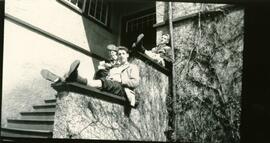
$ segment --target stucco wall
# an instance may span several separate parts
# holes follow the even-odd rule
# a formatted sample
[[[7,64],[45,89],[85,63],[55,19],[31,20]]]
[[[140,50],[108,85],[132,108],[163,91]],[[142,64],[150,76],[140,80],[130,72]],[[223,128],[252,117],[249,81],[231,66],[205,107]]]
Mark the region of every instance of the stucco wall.
[[[224,10],[218,9],[216,14],[209,17],[196,18],[180,22],[174,24],[173,37],[174,35],[175,60],[174,64],[175,72],[174,84],[176,85],[176,91],[175,116],[172,117],[176,125],[174,135],[175,139],[180,141],[217,142],[239,142],[240,136],[241,91],[242,81],[243,49],[244,45],[243,41],[244,37],[244,9],[238,9]],[[174,16],[185,12],[181,12],[181,10],[189,11],[189,9],[182,9],[173,7]],[[161,33],[168,32],[168,24],[163,27],[159,27],[157,33]],[[157,6],[157,11],[165,12],[162,15],[169,14],[162,8],[166,6],[161,4]],[[213,7],[216,5],[202,5],[200,10],[205,11],[204,7],[208,6]]]
[[[114,43],[117,39],[116,35],[95,24],[90,20],[86,19],[63,4],[56,0],[30,0],[26,1],[14,0],[10,0],[6,2],[5,9],[5,13],[9,14],[25,21],[46,31],[62,38],[83,48],[88,51],[92,51],[100,55],[105,56],[106,52],[104,48],[108,43]]]

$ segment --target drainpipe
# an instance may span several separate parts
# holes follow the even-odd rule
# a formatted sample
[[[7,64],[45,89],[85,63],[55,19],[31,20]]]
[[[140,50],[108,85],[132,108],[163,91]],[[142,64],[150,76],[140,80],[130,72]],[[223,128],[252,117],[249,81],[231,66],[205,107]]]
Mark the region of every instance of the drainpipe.
[[[173,131],[174,129],[173,135],[172,137],[174,141],[176,141],[176,137],[177,129],[176,124],[177,126],[176,109],[176,96],[174,80],[175,76],[175,70],[174,66],[175,60],[174,48],[174,44],[173,40],[174,42],[173,29],[173,24],[172,20],[173,20],[172,14],[173,16],[172,9],[172,2],[168,2],[168,7],[169,27],[170,37],[171,37],[170,39],[172,51],[172,63],[171,80],[171,87],[172,85],[171,90],[172,90],[171,92],[173,100],[172,106],[173,108]]]

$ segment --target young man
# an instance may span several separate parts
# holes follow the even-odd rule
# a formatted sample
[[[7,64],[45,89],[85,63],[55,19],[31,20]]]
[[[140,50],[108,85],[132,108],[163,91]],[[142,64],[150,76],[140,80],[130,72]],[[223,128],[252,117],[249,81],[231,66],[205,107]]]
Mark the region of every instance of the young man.
[[[118,49],[119,48],[112,44],[108,44],[110,45],[107,45],[107,49],[109,54],[110,59],[109,63],[107,63],[104,61],[102,61],[99,63],[98,70],[95,74],[94,79],[99,79],[103,77],[106,77],[108,74],[109,70],[115,66],[119,65],[118,57],[117,53]]]
[[[78,75],[78,73],[77,69],[80,63],[78,60],[75,61],[71,64],[70,69],[67,75],[69,75],[68,76],[65,81],[68,82],[76,82],[100,89],[104,91],[106,91],[116,95],[122,96],[126,96],[131,106],[134,107],[136,106],[135,95],[134,90],[139,84],[140,78],[139,74],[139,70],[137,66],[128,62],[129,52],[128,54],[128,49],[125,47],[120,46],[118,52],[119,66],[116,66],[109,70],[109,72],[107,76],[96,80],[88,79],[83,78]]]
[[[163,66],[165,66],[165,62],[164,59],[168,61],[172,60],[171,59],[171,48],[172,47],[168,46],[170,38],[169,34],[165,34],[161,37],[160,41],[156,47],[152,48],[152,50],[146,50],[143,45],[143,40],[144,34],[140,34],[137,39],[137,40],[132,46],[133,50],[135,48],[145,54],[152,59]]]

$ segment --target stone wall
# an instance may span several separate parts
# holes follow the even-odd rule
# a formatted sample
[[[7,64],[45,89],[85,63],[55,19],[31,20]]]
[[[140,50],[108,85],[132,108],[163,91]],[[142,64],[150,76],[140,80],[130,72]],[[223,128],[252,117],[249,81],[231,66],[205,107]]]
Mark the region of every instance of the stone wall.
[[[74,138],[78,139],[121,140],[133,140],[156,141],[165,141],[166,138],[163,132],[167,129],[167,119],[166,98],[168,94],[168,77],[154,69],[140,60],[135,60],[131,63],[137,64],[140,68],[140,73],[141,79],[139,87],[136,88],[136,92],[138,96],[139,104],[136,109],[132,109],[129,117],[124,114],[124,106],[107,102],[80,94],[71,92],[61,93],[57,98],[57,108],[55,118],[53,137],[56,138]]]
[[[173,79],[176,86],[176,91],[175,116],[171,116],[176,125],[175,130],[175,139],[181,141],[217,142],[240,142],[240,122],[241,104],[242,76],[244,27],[244,10],[235,8],[230,10],[216,9],[214,14],[210,16],[201,16],[181,22],[174,23],[173,37],[174,35],[175,56],[176,60],[174,63],[176,77]],[[168,25],[158,28],[158,32],[168,32]],[[178,13],[182,10],[174,7],[172,13]],[[210,9],[201,9],[202,12]],[[201,8],[206,7],[202,4]],[[157,6],[157,11],[159,10]]]

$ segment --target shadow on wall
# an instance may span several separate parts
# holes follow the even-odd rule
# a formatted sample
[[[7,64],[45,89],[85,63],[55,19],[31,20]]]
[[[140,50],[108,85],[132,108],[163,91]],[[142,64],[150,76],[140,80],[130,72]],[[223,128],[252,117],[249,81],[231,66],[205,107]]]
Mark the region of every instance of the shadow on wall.
[[[92,21],[84,17],[82,17],[83,22],[88,43],[90,51],[95,54],[105,58],[108,59],[108,54],[106,50],[106,46],[109,44],[115,44],[116,46],[116,41],[117,37],[108,31],[100,25],[99,25]],[[95,70],[96,71],[97,71],[97,67],[100,61],[92,57]]]

